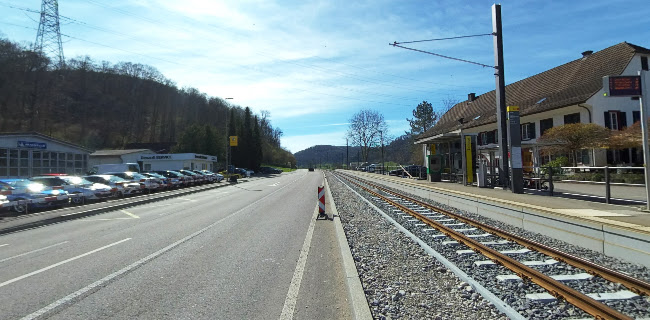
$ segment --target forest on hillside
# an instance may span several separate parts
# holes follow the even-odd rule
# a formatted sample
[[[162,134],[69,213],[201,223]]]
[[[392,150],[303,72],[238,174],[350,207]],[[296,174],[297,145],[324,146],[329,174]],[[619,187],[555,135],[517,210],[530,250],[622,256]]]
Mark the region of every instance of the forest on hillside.
[[[114,64],[105,61],[97,62],[87,56],[67,60],[63,68],[53,69],[48,58],[7,39],[0,39],[0,132],[37,132],[82,145],[90,149],[118,149],[133,143],[168,143],[175,146],[173,151],[202,153],[216,155],[221,159],[225,159],[229,134],[240,136],[240,147],[233,148],[233,160],[236,166],[249,167],[263,163],[277,165],[295,164],[294,156],[280,145],[282,130],[271,125],[269,112],[254,116],[249,109],[231,105],[221,98],[209,96],[194,88],[178,88],[174,82],[163,75],[154,67],[132,62],[121,62]],[[260,157],[254,164],[249,163],[249,157]]]

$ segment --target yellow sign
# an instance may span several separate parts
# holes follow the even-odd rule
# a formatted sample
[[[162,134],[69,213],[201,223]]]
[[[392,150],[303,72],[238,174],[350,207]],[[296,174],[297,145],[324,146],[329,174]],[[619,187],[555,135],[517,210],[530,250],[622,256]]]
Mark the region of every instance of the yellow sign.
[[[518,106],[507,106],[507,112],[518,112],[520,111]]]
[[[435,144],[431,144],[430,147],[430,153],[431,155],[435,155],[436,153],[436,146]]]
[[[235,147],[238,146],[238,136],[231,136],[229,137],[230,145],[231,147]]]
[[[466,167],[467,171],[467,183],[473,183],[473,174],[474,176],[473,169],[472,147],[472,141],[471,136],[465,136],[465,143],[466,159],[467,163]]]

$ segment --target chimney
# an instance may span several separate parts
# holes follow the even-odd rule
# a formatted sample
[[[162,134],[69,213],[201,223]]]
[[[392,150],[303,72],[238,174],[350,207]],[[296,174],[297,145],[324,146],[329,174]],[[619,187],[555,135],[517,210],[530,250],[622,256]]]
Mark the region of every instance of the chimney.
[[[589,57],[593,52],[592,50],[589,50],[582,52],[583,59]]]
[[[468,102],[472,102],[473,101],[476,99],[475,93],[469,93],[468,96]]]

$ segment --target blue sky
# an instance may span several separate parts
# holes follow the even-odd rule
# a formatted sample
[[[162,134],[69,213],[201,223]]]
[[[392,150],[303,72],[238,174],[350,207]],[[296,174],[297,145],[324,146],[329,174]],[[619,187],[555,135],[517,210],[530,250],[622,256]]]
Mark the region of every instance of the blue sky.
[[[394,138],[409,129],[406,118],[412,118],[412,110],[423,100],[431,102],[435,108],[442,108],[444,99],[465,100],[470,92],[481,94],[494,89],[494,78],[492,69],[392,47],[388,43],[488,33],[492,32],[491,9],[493,2],[480,0],[404,1],[272,1],[238,0],[234,1],[182,0],[59,0],[60,15],[71,19],[63,19],[61,24],[66,58],[88,55],[94,60],[114,63],[125,61],[147,64],[155,67],[180,87],[194,87],[211,96],[234,99],[227,101],[243,107],[248,106],[258,115],[263,110],[270,111],[272,123],[283,130],[282,145],[293,153],[318,144],[344,145],[349,118],[360,109],[373,109],[383,114]],[[576,59],[586,50],[597,51],[624,41],[650,48],[650,6],[647,0],[613,1],[609,0],[535,1],[517,0],[502,2],[506,83],[511,83]],[[35,40],[39,16],[24,9],[40,10],[40,0],[0,0],[0,36],[28,45]],[[494,65],[492,36],[420,43],[406,46],[490,65]]]

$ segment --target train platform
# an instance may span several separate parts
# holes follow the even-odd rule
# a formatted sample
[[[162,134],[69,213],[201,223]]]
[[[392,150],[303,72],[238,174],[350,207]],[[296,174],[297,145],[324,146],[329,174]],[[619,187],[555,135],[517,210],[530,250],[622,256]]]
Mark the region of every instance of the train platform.
[[[435,182],[353,171],[343,171],[346,173],[377,181],[413,194],[439,202],[459,209],[465,210],[520,227],[526,230],[543,234],[621,259],[650,267],[650,212],[644,210],[646,205],[618,205],[553,196],[537,192],[520,194],[516,194],[509,190],[478,187],[446,182]]]

